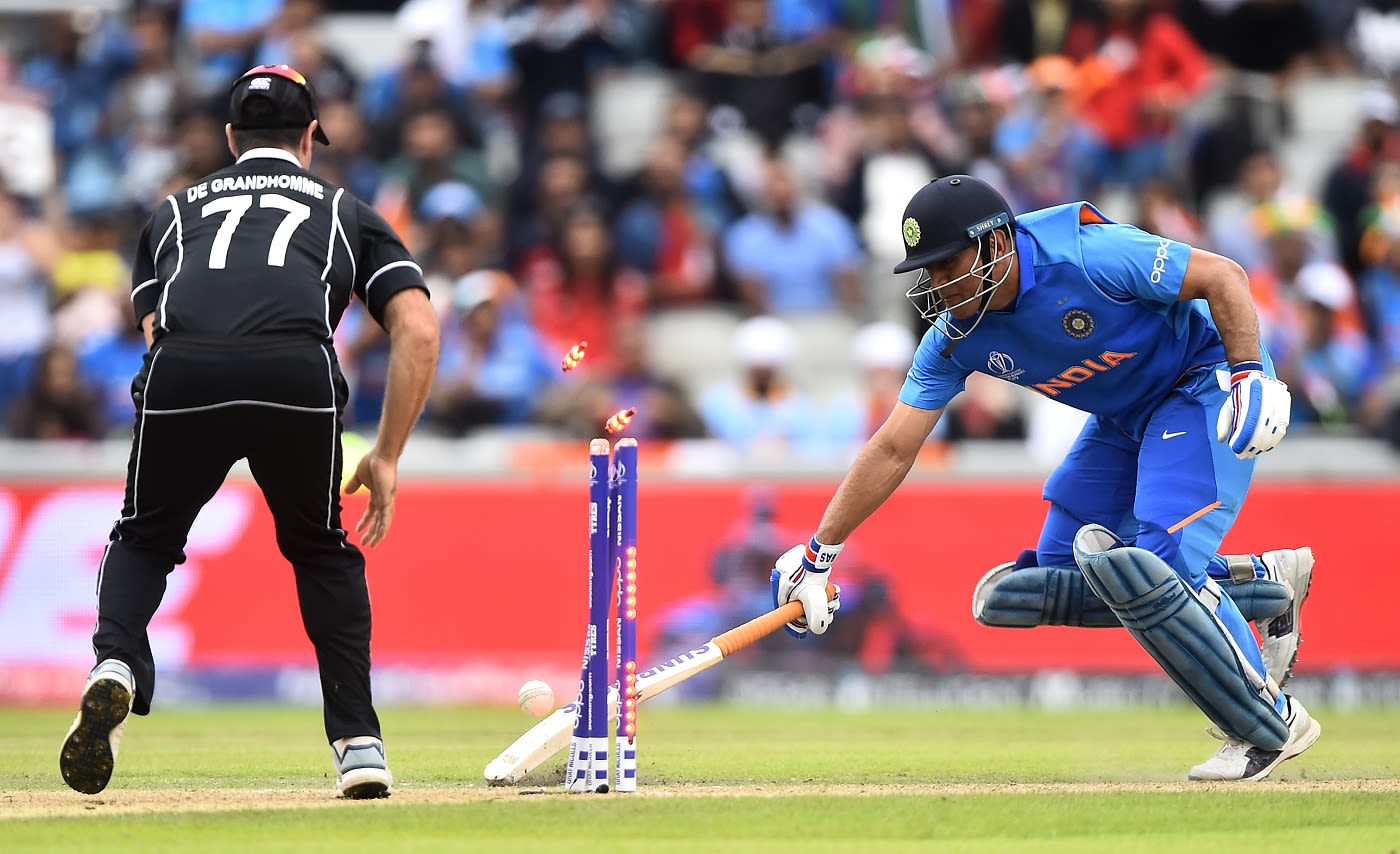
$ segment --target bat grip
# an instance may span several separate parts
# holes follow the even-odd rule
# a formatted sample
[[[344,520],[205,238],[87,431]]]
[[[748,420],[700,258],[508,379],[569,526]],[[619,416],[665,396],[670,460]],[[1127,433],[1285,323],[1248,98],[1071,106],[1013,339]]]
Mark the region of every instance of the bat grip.
[[[791,601],[780,607],[738,626],[715,637],[712,641],[725,657],[756,642],[779,629],[787,623],[804,615],[802,603],[795,601]],[[834,585],[828,584],[826,590],[828,599],[834,597],[836,590]]]

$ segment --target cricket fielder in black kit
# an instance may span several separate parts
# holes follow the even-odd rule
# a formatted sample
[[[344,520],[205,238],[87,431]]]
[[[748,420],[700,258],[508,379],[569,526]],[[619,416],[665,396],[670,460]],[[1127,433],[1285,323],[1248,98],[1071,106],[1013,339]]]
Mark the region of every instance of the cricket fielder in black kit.
[[[65,781],[78,792],[98,793],[109,783],[127,715],[149,713],[156,673],[146,628],[164,596],[167,574],[186,559],[183,550],[192,522],[238,460],[245,458],[275,520],[278,546],[293,568],[304,627],[316,651],[323,694],[325,730],[338,766],[337,792],[353,799],[388,795],[392,784],[370,691],[371,612],[363,556],[340,526],[341,420],[348,392],[332,344],[332,334],[353,294],[389,333],[391,348],[388,386],[376,444],[358,464],[347,489],[370,488],[369,506],[357,526],[365,546],[380,542],[392,521],[398,460],[430,387],[438,353],[438,323],[417,264],[386,222],[362,201],[308,172],[314,143],[330,144],[319,125],[314,94],[300,73],[281,65],[256,67],[234,82],[230,94],[229,146],[238,161],[167,198],[150,218],[137,246],[131,295],[135,319],[147,336],[148,352],[131,388],[137,410],[124,504],[97,573],[98,620],[92,640],[97,662],[85,686],[80,711],[61,749],[60,768]]]

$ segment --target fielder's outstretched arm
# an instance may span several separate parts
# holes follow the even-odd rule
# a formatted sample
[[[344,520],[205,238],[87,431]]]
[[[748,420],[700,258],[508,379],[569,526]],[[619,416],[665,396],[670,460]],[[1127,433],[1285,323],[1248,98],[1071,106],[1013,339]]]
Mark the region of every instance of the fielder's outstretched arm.
[[[816,538],[820,543],[843,544],[859,525],[884,503],[907,476],[918,456],[920,450],[943,413],[943,409],[931,410],[921,409],[899,402],[886,420],[862,449],[828,505],[816,533]]]

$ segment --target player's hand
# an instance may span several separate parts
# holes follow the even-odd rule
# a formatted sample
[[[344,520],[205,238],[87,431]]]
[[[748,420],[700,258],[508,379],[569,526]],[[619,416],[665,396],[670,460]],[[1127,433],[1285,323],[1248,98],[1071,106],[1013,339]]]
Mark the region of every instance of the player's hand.
[[[1217,425],[1218,440],[1227,443],[1236,456],[1242,459],[1250,459],[1274,448],[1283,439],[1289,425],[1291,408],[1291,396],[1286,385],[1264,373],[1260,362],[1246,362],[1233,366],[1230,392],[1219,414]]]
[[[371,547],[378,544],[387,534],[393,515],[397,483],[397,461],[379,454],[376,450],[372,450],[360,459],[354,473],[345,486],[344,492],[351,495],[362,486],[368,487],[370,494],[368,503],[363,515],[356,525],[356,531],[362,534],[361,544]]]
[[[840,606],[839,585],[829,601],[826,592],[832,565],[842,546],[822,546],[813,538],[808,545],[796,545],[777,560],[770,579],[775,609],[791,601],[800,601],[804,610],[804,616],[788,623],[785,628],[792,636],[802,638],[809,632],[820,635],[827,630]]]

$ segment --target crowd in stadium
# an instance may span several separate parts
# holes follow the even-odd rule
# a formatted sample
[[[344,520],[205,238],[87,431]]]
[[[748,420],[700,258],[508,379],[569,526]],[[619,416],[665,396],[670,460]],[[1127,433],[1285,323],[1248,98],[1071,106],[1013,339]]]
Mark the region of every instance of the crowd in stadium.
[[[997,185],[1019,211],[1090,198],[1116,219],[1235,258],[1249,273],[1266,342],[1294,397],[1294,423],[1400,440],[1400,111],[1395,84],[1400,56],[1400,4],[1384,0],[414,0],[392,10],[392,45],[370,61],[329,38],[324,0],[137,0],[118,12],[66,11],[15,17],[0,68],[0,294],[0,407],[5,435],[36,439],[118,437],[131,428],[130,382],[146,346],[129,312],[131,253],[142,222],[162,199],[231,161],[224,138],[228,84],[252,64],[287,62],[310,78],[332,146],[318,149],[312,170],[374,204],[412,246],[442,317],[445,347],[423,428],[447,436],[520,425],[570,436],[594,434],[610,412],[636,406],[631,434],[651,438],[717,437],[745,447],[768,443],[815,451],[860,442],[887,412],[924,324],[902,298],[900,212],[915,189],[941,174],[968,172]],[[1299,126],[1294,90],[1317,78],[1356,81],[1357,120],[1302,182],[1285,156]],[[383,391],[388,340],[359,309],[337,331],[337,349],[353,388],[347,423],[372,432]],[[946,438],[1025,438],[1032,409],[1017,389],[973,382],[946,419]],[[665,83],[657,101],[602,115],[600,91],[638,77]],[[696,325],[695,372],[658,357],[688,317],[731,317],[730,326]],[[835,319],[851,333],[821,343],[851,372],[802,370],[803,341]],[[619,121],[651,130],[631,160],[607,149]],[[565,374],[559,358],[582,339],[590,342],[583,366]],[[707,350],[726,371],[703,370]]]

